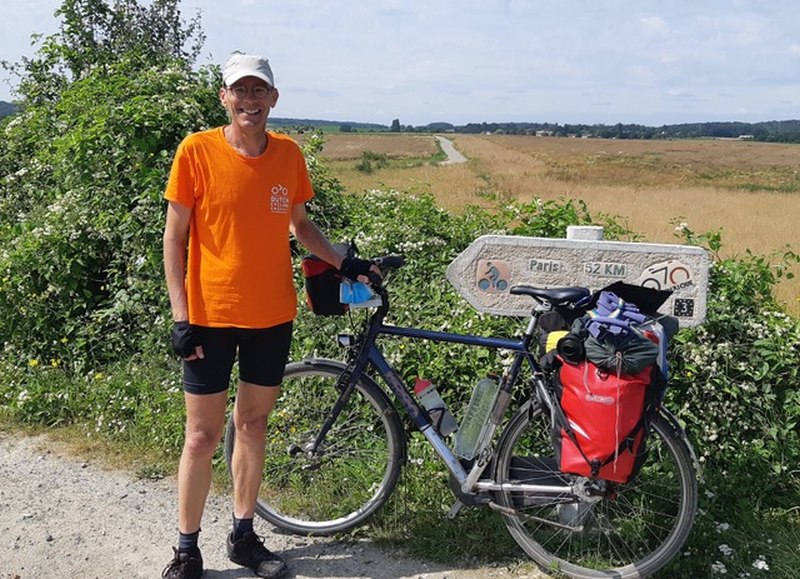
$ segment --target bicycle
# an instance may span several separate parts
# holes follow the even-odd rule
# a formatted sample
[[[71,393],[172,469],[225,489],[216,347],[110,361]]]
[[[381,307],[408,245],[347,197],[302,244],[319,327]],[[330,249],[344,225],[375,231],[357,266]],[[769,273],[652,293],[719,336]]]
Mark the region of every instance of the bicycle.
[[[511,294],[529,296],[533,303],[530,317],[521,339],[487,337],[389,325],[383,322],[390,309],[389,294],[378,278],[372,286],[381,301],[356,335],[340,334],[337,341],[349,352],[345,361],[311,358],[286,365],[281,397],[270,418],[263,482],[255,510],[259,516],[281,529],[299,534],[325,535],[347,531],[363,523],[390,498],[406,458],[407,443],[399,412],[405,412],[427,440],[450,473],[451,487],[457,500],[449,515],[453,517],[462,505],[486,506],[500,513],[510,534],[527,555],[544,569],[577,578],[613,577],[621,579],[648,576],[663,567],[679,552],[692,527],[697,503],[696,461],[693,450],[675,417],[662,405],[651,422],[647,445],[648,459],[632,483],[620,484],[561,473],[555,464],[551,439],[551,409],[557,403],[549,375],[541,367],[534,352],[540,315],[558,308],[575,309],[591,296],[587,288],[567,287],[546,289],[522,285],[510,287]],[[384,336],[494,348],[514,352],[513,361],[501,380],[499,393],[489,420],[489,431],[474,461],[460,461],[375,342]],[[236,439],[232,417],[226,428],[225,451],[229,466]],[[512,392],[520,386],[528,388],[526,399],[518,408],[511,408]],[[402,265],[402,256],[381,259],[381,268],[387,272]],[[382,387],[368,370],[375,371],[382,380]],[[520,378],[526,365],[528,378]]]

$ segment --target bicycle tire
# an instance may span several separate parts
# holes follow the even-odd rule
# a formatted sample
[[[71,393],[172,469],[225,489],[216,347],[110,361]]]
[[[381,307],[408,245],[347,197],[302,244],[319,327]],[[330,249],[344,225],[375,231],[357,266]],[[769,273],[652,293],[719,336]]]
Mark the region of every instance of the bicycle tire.
[[[560,498],[524,495],[503,490],[495,493],[497,503],[516,510],[519,515],[503,514],[505,525],[519,546],[545,570],[578,579],[610,578],[629,579],[649,576],[670,562],[680,551],[691,530],[697,506],[697,481],[691,452],[681,431],[659,413],[653,418],[647,442],[648,457],[637,477],[628,484],[614,484],[615,495],[595,502],[577,500],[571,493]],[[510,421],[499,444],[495,470],[496,481],[533,480],[541,484],[568,484],[577,478],[557,471],[550,434],[549,415],[537,404],[533,408],[527,403]]]
[[[399,416],[384,392],[367,376],[361,377],[347,404],[327,435],[319,454],[310,457],[301,451],[304,445],[314,439],[338,396],[337,381],[345,366],[337,361],[313,359],[286,365],[279,398],[269,418],[263,477],[256,505],[256,514],[281,529],[303,535],[326,535],[349,530],[361,524],[386,502],[396,486],[405,457],[406,443]],[[232,416],[228,422],[225,435],[225,456],[230,471],[235,441],[235,427]]]

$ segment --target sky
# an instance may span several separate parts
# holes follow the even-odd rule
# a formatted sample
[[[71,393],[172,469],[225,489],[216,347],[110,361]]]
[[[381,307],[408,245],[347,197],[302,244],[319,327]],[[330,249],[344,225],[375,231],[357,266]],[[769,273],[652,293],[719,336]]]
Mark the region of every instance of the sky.
[[[531,122],[605,124],[632,123],[656,126],[688,122],[725,121],[757,122],[800,118],[800,10],[795,0],[353,0],[185,0],[180,4],[187,19],[199,10],[207,39],[197,64],[222,63],[234,49],[263,55],[270,59],[281,98],[272,116],[390,124],[396,118],[404,125],[423,125],[433,122]],[[16,62],[37,52],[30,39],[33,33],[53,34],[60,24],[52,14],[61,2],[56,0],[7,1],[0,11],[0,60]],[[13,79],[0,70],[0,100],[12,100]]]

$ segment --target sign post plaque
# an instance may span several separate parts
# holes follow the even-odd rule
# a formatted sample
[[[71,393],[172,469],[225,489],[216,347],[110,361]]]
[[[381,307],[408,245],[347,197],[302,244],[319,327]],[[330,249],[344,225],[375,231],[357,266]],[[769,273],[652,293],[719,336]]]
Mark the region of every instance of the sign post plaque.
[[[509,290],[513,285],[527,285],[543,287],[583,286],[595,291],[619,281],[660,290],[672,290],[672,294],[659,310],[663,314],[674,316],[683,327],[699,325],[705,319],[710,260],[706,251],[699,247],[676,245],[606,241],[602,240],[602,227],[570,227],[567,239],[490,235],[479,237],[447,266],[446,278],[468,302],[479,311],[498,315],[523,316],[531,313],[531,297],[510,295]]]

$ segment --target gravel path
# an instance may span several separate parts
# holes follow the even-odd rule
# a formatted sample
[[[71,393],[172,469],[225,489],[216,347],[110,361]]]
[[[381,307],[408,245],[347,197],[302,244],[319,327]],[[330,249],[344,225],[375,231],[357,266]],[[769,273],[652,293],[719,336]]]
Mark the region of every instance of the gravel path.
[[[175,522],[176,496],[174,479],[158,481],[137,480],[130,473],[108,470],[98,461],[75,458],[62,446],[43,435],[30,437],[0,432],[0,579],[54,579],[157,578],[171,556],[170,546],[176,541]],[[505,568],[453,568],[394,556],[368,542],[349,543],[276,534],[264,523],[256,520],[257,531],[266,538],[266,543],[285,557],[290,567],[290,577],[317,579],[349,579],[365,577],[387,579],[419,578],[430,579],[470,579],[524,577],[546,577],[529,569],[513,571]],[[230,506],[226,497],[211,496],[204,519],[201,541],[206,570],[205,579],[227,579],[253,577],[250,572],[229,562],[225,556],[224,539],[229,529]]]

